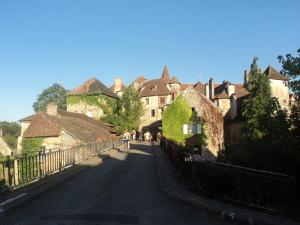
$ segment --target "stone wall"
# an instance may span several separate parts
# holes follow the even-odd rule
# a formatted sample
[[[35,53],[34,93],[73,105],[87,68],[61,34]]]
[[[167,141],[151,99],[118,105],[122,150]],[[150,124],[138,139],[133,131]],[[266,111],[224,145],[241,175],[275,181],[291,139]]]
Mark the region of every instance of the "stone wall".
[[[141,118],[141,121],[140,128],[147,126],[157,121],[162,119],[162,113],[164,106],[171,103],[172,97],[171,95],[167,95],[165,96],[155,96],[143,97],[142,96],[141,101],[143,105],[144,113]],[[165,98],[165,103],[163,104],[160,103],[160,98]],[[152,110],[155,110],[155,116],[152,116]],[[147,98],[149,102],[149,104],[147,104],[147,103]]]
[[[7,144],[4,140],[3,137],[0,136],[0,155],[4,156],[8,156],[11,155],[12,151],[11,150]]]
[[[270,84],[271,88],[272,96],[277,98],[281,107],[284,109],[285,109],[289,110],[288,105],[289,107],[289,95],[288,86],[286,82],[287,81],[277,80],[270,79]]]
[[[223,149],[224,143],[224,133],[223,116],[221,110],[217,106],[198,91],[193,88],[188,88],[183,92],[183,96],[189,105],[194,108],[198,116],[204,120],[204,130],[207,137],[207,148],[212,155],[216,157],[219,151]]]
[[[225,146],[231,147],[240,144],[241,139],[242,127],[242,122],[238,121],[234,122],[231,122],[225,126]]]
[[[67,104],[67,111],[76,113],[80,113],[86,115],[95,119],[99,119],[104,116],[103,110],[96,105],[89,105],[86,103],[81,101],[80,103],[74,104]]]

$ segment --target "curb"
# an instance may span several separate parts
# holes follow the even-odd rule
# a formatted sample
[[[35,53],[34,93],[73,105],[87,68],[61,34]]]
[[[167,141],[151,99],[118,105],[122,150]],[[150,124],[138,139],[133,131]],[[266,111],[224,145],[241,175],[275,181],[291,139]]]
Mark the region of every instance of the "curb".
[[[153,153],[155,160],[156,171],[156,175],[159,181],[159,185],[161,192],[169,198],[178,202],[184,205],[187,205],[192,207],[208,215],[218,218],[227,222],[231,222],[239,224],[250,225],[274,225],[274,223],[272,223],[262,220],[259,219],[238,214],[233,211],[230,211],[223,209],[215,207],[209,207],[201,202],[189,197],[180,194],[173,191],[168,188],[165,181],[163,175],[162,177],[160,166],[158,162],[157,154],[155,150],[155,146],[153,146]],[[299,223],[293,222],[289,223],[292,224],[297,224]],[[285,224],[283,223],[275,223],[278,224]]]

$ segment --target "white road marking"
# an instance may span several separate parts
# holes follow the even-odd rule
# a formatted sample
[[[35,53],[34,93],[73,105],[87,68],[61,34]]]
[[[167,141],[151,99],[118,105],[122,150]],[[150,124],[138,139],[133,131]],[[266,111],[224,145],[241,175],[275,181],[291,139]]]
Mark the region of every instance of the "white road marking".
[[[26,195],[27,195],[27,193],[23,193],[15,197],[8,199],[0,204],[0,208],[1,207],[18,199]]]

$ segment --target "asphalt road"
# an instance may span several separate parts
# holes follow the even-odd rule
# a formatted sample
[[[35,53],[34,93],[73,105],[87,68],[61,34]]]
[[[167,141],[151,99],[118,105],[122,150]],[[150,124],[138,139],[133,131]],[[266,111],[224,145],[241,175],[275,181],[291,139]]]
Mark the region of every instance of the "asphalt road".
[[[198,211],[167,198],[160,192],[157,178],[155,174],[155,164],[151,146],[137,143],[132,145],[132,149],[129,155],[112,150],[109,156],[104,158],[104,163],[100,165],[96,164],[92,164],[89,168],[72,179],[53,190],[24,208],[18,211],[1,221],[1,224],[10,225],[10,224],[35,225],[71,225],[119,224],[170,225],[183,225],[194,224],[200,225],[227,224],[217,219],[202,214]]]

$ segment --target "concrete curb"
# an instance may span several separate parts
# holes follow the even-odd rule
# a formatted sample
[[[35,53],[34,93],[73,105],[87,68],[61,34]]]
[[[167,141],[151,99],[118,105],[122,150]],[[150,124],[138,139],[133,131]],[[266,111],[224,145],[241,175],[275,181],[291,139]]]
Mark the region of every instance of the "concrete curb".
[[[188,196],[185,196],[179,193],[172,191],[167,185],[163,176],[162,176],[157,154],[155,150],[155,146],[153,146],[153,154],[155,159],[156,173],[159,183],[160,188],[161,192],[171,199],[180,202],[181,204],[190,206],[206,214],[214,217],[219,218],[227,222],[231,222],[239,224],[252,225],[263,225],[286,224],[282,221],[278,221],[278,223],[271,223],[267,221],[247,216],[241,215],[238,213],[217,207],[209,206]],[[299,224],[290,220],[287,224]]]

